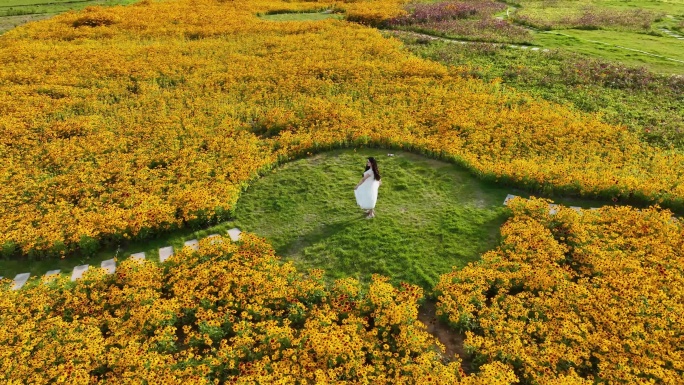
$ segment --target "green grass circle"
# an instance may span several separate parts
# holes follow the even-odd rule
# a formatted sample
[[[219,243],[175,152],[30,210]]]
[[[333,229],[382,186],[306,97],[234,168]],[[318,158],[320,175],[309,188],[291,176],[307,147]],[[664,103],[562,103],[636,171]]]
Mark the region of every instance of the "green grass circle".
[[[267,238],[282,257],[293,260],[299,267],[324,269],[329,278],[356,277],[366,283],[374,272],[388,276],[395,282],[405,281],[429,288],[435,284],[439,275],[478,259],[483,252],[496,246],[499,239],[499,229],[507,215],[502,203],[510,189],[484,184],[457,166],[404,152],[396,152],[389,157],[386,150],[365,149],[356,151],[346,150],[332,151],[285,164],[254,182],[238,201],[235,225],[241,229]],[[374,219],[365,219],[363,210],[356,206],[353,189],[360,179],[368,156],[378,159],[382,180]]]

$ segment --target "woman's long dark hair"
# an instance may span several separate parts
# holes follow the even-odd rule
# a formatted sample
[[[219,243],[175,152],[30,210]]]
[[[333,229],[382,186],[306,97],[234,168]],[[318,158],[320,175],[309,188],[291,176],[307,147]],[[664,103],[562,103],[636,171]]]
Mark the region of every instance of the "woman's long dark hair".
[[[374,179],[379,181],[381,178],[378,168],[377,162],[374,157],[370,157],[369,156],[368,161],[370,161],[372,170],[373,170],[374,175]],[[370,168],[367,166],[365,170],[366,171]]]

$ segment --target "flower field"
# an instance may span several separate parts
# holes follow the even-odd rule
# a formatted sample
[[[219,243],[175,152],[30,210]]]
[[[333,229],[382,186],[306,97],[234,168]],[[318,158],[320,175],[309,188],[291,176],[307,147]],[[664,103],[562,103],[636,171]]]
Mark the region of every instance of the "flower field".
[[[226,240],[202,241],[199,252],[184,250],[163,266],[147,262],[124,261],[113,275],[106,275],[99,269],[87,273],[82,280],[72,284],[67,278],[15,292],[3,292],[0,302],[0,378],[5,383],[62,383],[77,384],[100,383],[236,383],[240,384],[363,383],[397,384],[423,382],[434,384],[509,384],[515,379],[511,369],[500,363],[487,364],[478,374],[467,376],[462,372],[457,358],[442,363],[440,351],[444,349],[417,319],[417,301],[423,297],[421,288],[406,284],[396,288],[388,284],[385,278],[376,277],[366,291],[353,279],[342,279],[327,287],[321,280],[320,272],[300,273],[290,263],[280,264],[268,245],[254,236],[244,236],[239,247]]]
[[[498,84],[460,78],[444,66],[409,55],[398,41],[384,38],[374,29],[341,21],[274,23],[260,20],[256,15],[283,10],[299,11],[326,8],[326,3],[265,1],[235,2],[201,1],[143,2],[130,7],[92,8],[12,30],[0,37],[0,148],[7,165],[0,173],[0,243],[4,255],[24,255],[34,258],[57,256],[76,250],[87,252],[110,242],[131,238],[143,239],[156,232],[219,220],[229,216],[242,188],[261,171],[281,161],[326,148],[369,144],[409,149],[457,161],[484,179],[504,181],[535,189],[652,202],[681,207],[684,196],[684,156],[648,146],[626,130],[504,88]],[[346,17],[369,25],[404,14],[397,1],[342,2]]]
[[[485,254],[482,260],[462,270],[443,275],[436,289],[440,296],[440,308],[454,325],[467,331],[466,345],[484,362],[499,360],[510,364],[525,383],[543,384],[579,376],[589,381],[576,383],[641,383],[680,384],[684,376],[684,233],[681,222],[672,220],[668,212],[655,209],[639,211],[628,208],[605,208],[597,212],[587,211],[581,215],[566,207],[554,216],[549,215],[547,201],[512,202],[513,217],[502,228],[503,242],[500,247]]]
[[[0,36],[0,151],[5,167],[0,169],[0,254],[14,258],[48,258],[93,253],[103,245],[129,239],[144,239],[173,228],[202,226],[231,217],[240,194],[261,173],[282,162],[332,148],[367,146],[405,149],[456,162],[480,178],[539,191],[660,204],[674,209],[684,209],[684,156],[680,151],[649,145],[626,127],[603,123],[599,118],[510,89],[496,79],[487,81],[463,76],[463,70],[413,56],[399,40],[386,38],[371,27],[389,23],[457,23],[479,13],[489,21],[501,5],[422,5],[409,14],[400,0],[353,1],[207,0],[143,1],[128,7],[92,8],[17,28]],[[375,275],[367,286],[350,277],[328,282],[320,270],[300,271],[291,262],[283,263],[265,241],[245,233],[237,245],[219,237],[201,241],[198,252],[185,248],[163,264],[127,260],[119,264],[114,275],[92,268],[76,283],[64,277],[16,291],[0,288],[0,381],[7,383],[206,383],[551,384],[630,383],[679,384],[684,376],[684,228],[667,210],[620,207],[578,213],[565,207],[550,217],[547,200],[511,201],[512,216],[502,228],[502,244],[465,268],[442,275],[436,289],[439,310],[454,327],[466,332],[465,346],[472,354],[475,373],[464,374],[459,357],[450,357],[417,317],[424,290],[411,284],[392,285],[389,278]],[[345,20],[268,22],[257,15],[326,10],[343,11]],[[603,78],[625,79],[625,71],[607,68]],[[597,83],[579,73],[564,73],[578,83]]]

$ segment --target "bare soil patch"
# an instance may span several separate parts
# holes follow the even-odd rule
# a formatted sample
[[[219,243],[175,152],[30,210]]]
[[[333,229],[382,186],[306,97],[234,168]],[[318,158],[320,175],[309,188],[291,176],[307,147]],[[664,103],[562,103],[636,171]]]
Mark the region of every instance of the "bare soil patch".
[[[462,368],[465,373],[472,373],[474,370],[472,363],[472,357],[465,351],[464,346],[465,335],[456,331],[447,324],[438,318],[436,314],[436,304],[433,300],[428,300],[419,308],[418,319],[427,326],[427,331],[440,341],[446,347],[445,360],[452,361],[454,356],[458,355],[462,362]]]
[[[0,17],[0,34],[1,34],[20,25],[30,22],[35,21],[46,19],[55,15],[53,14],[33,14],[29,15],[25,15],[9,16]]]

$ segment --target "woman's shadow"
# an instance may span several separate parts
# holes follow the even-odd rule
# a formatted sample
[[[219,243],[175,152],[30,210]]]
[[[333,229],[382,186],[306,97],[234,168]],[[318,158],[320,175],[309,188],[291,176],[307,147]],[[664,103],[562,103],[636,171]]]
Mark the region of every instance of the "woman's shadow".
[[[298,236],[288,243],[277,250],[279,254],[292,255],[296,254],[303,249],[314,244],[323,239],[331,237],[343,231],[355,223],[365,220],[365,213],[361,213],[359,217],[327,223],[323,223],[315,228],[314,230]]]

